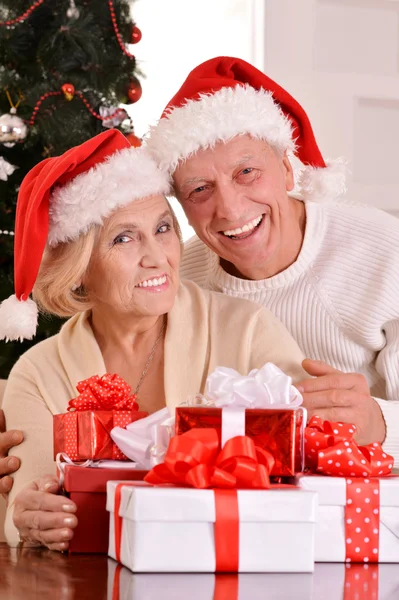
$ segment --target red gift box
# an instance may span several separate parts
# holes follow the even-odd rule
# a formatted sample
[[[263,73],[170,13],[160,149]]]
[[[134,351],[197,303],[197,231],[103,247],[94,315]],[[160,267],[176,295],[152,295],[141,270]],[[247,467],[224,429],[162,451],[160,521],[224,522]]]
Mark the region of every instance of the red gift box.
[[[109,536],[109,514],[106,510],[106,485],[108,480],[127,480],[134,481],[143,479],[147,471],[124,468],[87,468],[65,464],[64,471],[64,479],[63,488],[64,494],[76,503],[78,523],[69,547],[69,553],[107,553]]]
[[[147,412],[139,411],[135,395],[130,395],[131,390],[127,383],[117,375],[106,374],[102,377],[95,376],[77,384],[80,395],[69,402],[67,413],[55,415],[53,419],[54,451],[54,458],[60,453],[66,453],[71,460],[103,459],[128,460],[114,443],[109,434],[115,426],[123,427],[132,422],[148,416]]]
[[[303,458],[302,446],[303,442],[304,411],[301,407],[296,409],[245,409],[245,435],[251,438],[257,446],[271,453],[275,460],[275,464],[270,473],[273,476],[292,476],[301,471]],[[222,408],[204,407],[191,407],[181,406],[176,408],[176,436],[195,428],[215,428],[221,440],[222,416]]]

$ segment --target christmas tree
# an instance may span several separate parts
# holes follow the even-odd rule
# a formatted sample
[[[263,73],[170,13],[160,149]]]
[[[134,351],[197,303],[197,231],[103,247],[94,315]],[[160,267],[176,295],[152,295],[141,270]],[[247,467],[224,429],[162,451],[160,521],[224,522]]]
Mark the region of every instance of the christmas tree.
[[[118,105],[137,101],[142,96],[135,60],[127,45],[140,41],[141,33],[132,20],[130,12],[131,2],[126,0],[37,0],[0,0],[0,301],[13,294],[13,229],[18,188],[24,176],[36,163],[49,156],[55,156],[103,131],[105,127],[117,127],[127,135],[133,145],[138,145],[139,141],[134,135],[132,122],[125,111]],[[62,322],[58,320],[40,317],[37,336],[32,341],[0,343],[0,378],[6,377],[17,359],[28,347],[57,332]]]

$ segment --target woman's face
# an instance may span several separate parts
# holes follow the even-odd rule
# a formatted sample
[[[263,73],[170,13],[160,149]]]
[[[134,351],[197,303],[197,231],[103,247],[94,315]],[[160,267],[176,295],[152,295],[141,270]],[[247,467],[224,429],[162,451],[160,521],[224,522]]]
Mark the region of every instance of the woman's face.
[[[104,221],[89,267],[88,273],[83,282],[96,309],[106,309],[108,315],[114,313],[121,316],[131,316],[144,317],[161,315],[170,311],[173,305],[179,284],[180,242],[174,227],[172,214],[164,196],[155,196],[134,201],[129,205],[119,209]]]

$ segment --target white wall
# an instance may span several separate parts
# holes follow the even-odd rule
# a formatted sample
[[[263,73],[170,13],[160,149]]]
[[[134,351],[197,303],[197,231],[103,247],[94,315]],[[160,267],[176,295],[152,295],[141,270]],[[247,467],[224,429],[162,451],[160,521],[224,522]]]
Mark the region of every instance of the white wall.
[[[221,55],[237,56],[255,64],[262,69],[263,51],[262,41],[263,31],[263,23],[262,14],[263,0],[145,0],[136,0],[132,6],[133,18],[143,34],[142,41],[128,48],[135,54],[139,68],[143,71],[145,78],[141,78],[143,93],[140,101],[128,107],[129,113],[133,119],[136,134],[142,136],[148,129],[149,125],[156,123],[167,103],[177,91],[191,70],[203,61]],[[181,224],[184,240],[193,235],[180,207],[176,201],[174,206]],[[261,27],[258,31],[256,24]]]

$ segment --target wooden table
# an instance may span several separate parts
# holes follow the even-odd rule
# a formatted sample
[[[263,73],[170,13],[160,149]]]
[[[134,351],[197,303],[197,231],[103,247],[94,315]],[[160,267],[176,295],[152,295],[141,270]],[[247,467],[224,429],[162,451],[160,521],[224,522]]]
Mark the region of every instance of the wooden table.
[[[235,600],[239,589],[239,600],[281,600],[285,599],[308,600],[399,600],[399,565],[371,565],[364,571],[362,564],[350,569],[341,564],[316,564],[315,574],[242,574],[238,576],[203,574],[134,574],[103,555],[64,555],[46,550],[28,549],[10,549],[3,542],[0,546],[0,600],[7,600],[129,600],[155,600],[162,598],[174,600]]]

